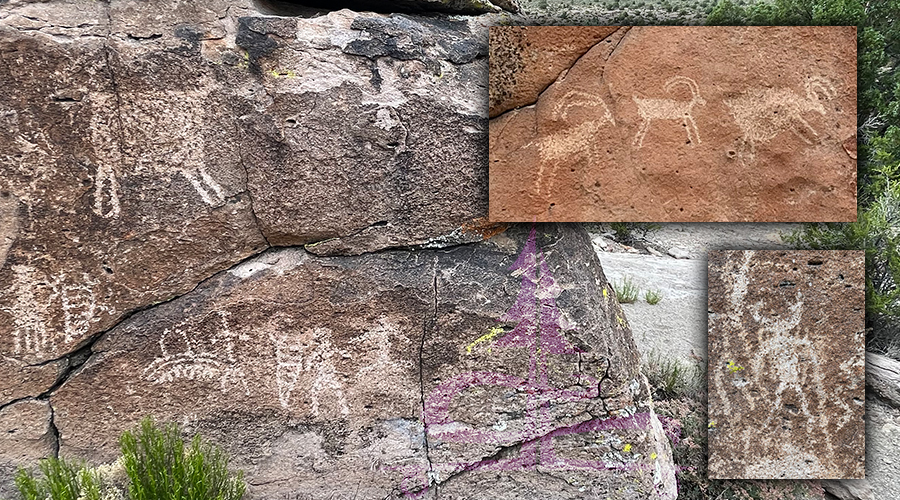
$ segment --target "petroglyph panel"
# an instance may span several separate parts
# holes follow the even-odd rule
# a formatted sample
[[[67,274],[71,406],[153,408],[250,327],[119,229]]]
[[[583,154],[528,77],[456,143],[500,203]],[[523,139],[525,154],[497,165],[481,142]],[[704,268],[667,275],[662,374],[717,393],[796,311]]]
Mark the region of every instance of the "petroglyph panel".
[[[489,130],[489,214],[492,221],[856,221],[856,153],[845,145],[856,143],[856,33],[854,27],[620,27],[608,32],[573,62],[564,50],[554,65],[558,46],[573,46],[557,39],[564,34],[574,39],[599,34],[594,26],[583,33],[536,27],[491,27],[491,104]],[[537,95],[520,83],[540,77],[548,82]],[[547,81],[548,67],[555,75]]]
[[[717,251],[709,253],[709,299],[708,308],[709,342],[709,475],[718,479],[766,479],[863,478],[865,456],[864,411],[865,382],[864,321],[865,304],[864,255],[862,251]]]
[[[250,436],[231,440],[235,462],[257,486],[254,498],[275,498],[284,484],[308,498],[352,497],[361,483],[359,498],[413,498],[421,490],[477,484],[498,499],[515,497],[501,486],[507,481],[578,481],[567,498],[582,497],[581,485],[590,485],[590,495],[605,499],[625,487],[635,489],[628,499],[675,499],[675,478],[668,439],[658,416],[654,414],[629,328],[582,229],[574,225],[515,226],[482,243],[452,249],[378,252],[352,257],[321,257],[298,248],[272,249],[210,279],[186,295],[131,316],[99,340],[89,362],[51,397],[63,455],[103,462],[119,452],[108,438],[131,426],[144,415],[184,422],[207,435]],[[502,448],[510,451],[502,460],[486,460]],[[363,481],[346,479],[356,473]]]

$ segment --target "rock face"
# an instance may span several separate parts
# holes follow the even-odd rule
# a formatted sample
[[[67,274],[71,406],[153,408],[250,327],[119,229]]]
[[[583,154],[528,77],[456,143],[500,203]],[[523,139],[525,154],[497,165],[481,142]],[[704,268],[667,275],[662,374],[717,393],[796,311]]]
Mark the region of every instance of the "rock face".
[[[710,478],[787,479],[852,479],[864,477],[865,453],[864,415],[865,379],[864,332],[864,256],[862,251],[716,251],[709,254],[709,452]]]
[[[300,249],[271,250],[207,281],[185,296],[138,314],[119,325],[94,346],[94,356],[49,399],[55,410],[62,455],[109,461],[116,451],[116,436],[146,414],[184,422],[227,447],[250,481],[252,498],[321,497],[359,495],[364,498],[390,498],[422,492],[455,498],[513,498],[537,491],[549,498],[582,498],[586,490],[603,498],[675,498],[674,470],[666,438],[652,408],[628,324],[594,256],[586,233],[570,226],[539,226],[529,241],[527,228],[513,228],[482,243],[445,250],[390,251],[351,257],[318,257]]]
[[[486,211],[485,111],[475,89],[486,85],[486,31],[480,18],[443,19],[336,12],[316,19],[261,17],[248,2],[207,2],[203,4],[76,1],[50,4],[12,1],[0,13],[0,58],[6,77],[0,92],[0,392],[5,402],[41,394],[76,364],[69,359],[128,314],[187,292],[204,279],[272,245],[308,245],[316,253],[357,253],[395,246],[442,246],[481,239],[480,235],[461,230]]]
[[[488,16],[466,17],[364,14],[343,10],[312,18],[264,16],[250,2],[99,2],[79,0],[46,4],[12,0],[0,11],[0,64],[8,77],[0,89],[0,419],[0,497],[11,493],[11,471],[47,455],[107,462],[116,454],[118,436],[145,415],[180,423],[228,449],[248,477],[250,498],[424,497],[471,498],[582,498],[586,492],[602,497],[675,499],[674,469],[666,435],[653,410],[627,320],[612,295],[586,234],[576,226],[542,225],[536,229],[487,225],[486,106]]]
[[[867,353],[867,384],[872,390],[866,396],[866,476],[876,499],[887,498],[896,498],[900,493],[900,484],[897,480],[900,475],[900,460],[896,460],[896,451],[900,443],[900,393],[896,390],[900,379],[900,362],[874,353]]]
[[[623,27],[609,34],[596,27],[563,31],[540,27],[491,27],[490,219],[503,221],[856,221],[856,157],[843,146],[855,142],[856,112],[855,27]]]
[[[52,423],[52,410],[48,401],[22,400],[0,408],[0,496],[12,497],[12,479],[21,465],[35,463],[40,459],[54,454],[58,446],[56,430]]]

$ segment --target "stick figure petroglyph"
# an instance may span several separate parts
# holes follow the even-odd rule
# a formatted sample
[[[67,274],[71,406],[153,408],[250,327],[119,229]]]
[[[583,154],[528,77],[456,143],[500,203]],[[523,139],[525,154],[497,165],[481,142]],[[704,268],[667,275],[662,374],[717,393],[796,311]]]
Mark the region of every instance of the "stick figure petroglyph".
[[[644,138],[653,120],[681,120],[686,130],[688,142],[693,143],[692,130],[697,143],[701,143],[697,126],[692,115],[694,105],[705,105],[706,101],[700,96],[698,86],[694,80],[683,76],[675,76],[666,81],[663,89],[670,94],[677,85],[684,85],[691,91],[691,100],[683,100],[656,98],[641,98],[634,94],[633,99],[638,109],[638,113],[642,120],[640,128],[633,141],[633,145],[640,149],[643,145]]]
[[[276,380],[280,405],[287,410],[290,405],[291,395],[304,372],[313,375],[310,387],[312,412],[314,416],[319,416],[319,411],[324,395],[334,396],[341,415],[348,415],[350,411],[343,393],[343,387],[338,377],[337,371],[331,359],[334,354],[330,337],[333,333],[327,328],[318,327],[307,331],[298,337],[295,332],[288,336],[281,336],[270,333],[269,336],[275,350],[276,362]],[[307,352],[310,345],[314,343],[316,347]]]
[[[814,112],[824,116],[827,111],[822,101],[834,98],[836,89],[827,79],[820,77],[809,77],[805,84],[805,96],[790,89],[782,88],[778,89],[770,88],[754,90],[734,99],[728,99],[723,102],[729,109],[742,133],[738,148],[741,160],[746,163],[753,160],[758,146],[771,140],[783,131],[790,130],[808,145],[818,141],[818,132],[804,119],[804,114]]]

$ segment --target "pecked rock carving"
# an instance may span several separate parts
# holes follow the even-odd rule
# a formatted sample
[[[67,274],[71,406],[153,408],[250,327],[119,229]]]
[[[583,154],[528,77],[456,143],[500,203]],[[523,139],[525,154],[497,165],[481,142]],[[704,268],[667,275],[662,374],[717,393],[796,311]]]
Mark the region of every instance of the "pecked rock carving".
[[[636,95],[632,97],[637,107],[641,122],[640,127],[632,142],[638,148],[642,148],[644,138],[653,120],[679,120],[685,128],[688,143],[692,143],[692,130],[697,143],[701,143],[698,129],[692,115],[694,106],[707,104],[700,95],[697,83],[692,79],[682,76],[675,76],[666,81],[664,89],[669,94],[676,86],[683,85],[689,89],[691,96],[690,100],[684,100],[653,98],[640,98]]]
[[[779,133],[789,130],[807,144],[812,144],[820,140],[819,134],[804,118],[804,114],[814,112],[824,116],[828,113],[823,102],[835,98],[835,88],[827,79],[819,77],[808,77],[805,84],[805,95],[801,95],[790,89],[758,89],[734,99],[726,99],[724,102],[743,134],[739,141],[738,152],[742,162],[752,162],[756,154],[757,147],[775,138]]]
[[[856,220],[856,174],[854,145],[856,77],[853,29],[834,27],[643,27],[621,28],[594,42],[579,58],[555,47],[577,47],[596,31],[553,31],[546,27],[499,27],[491,28],[491,95],[489,135],[490,219],[497,222],[570,221],[849,221]],[[802,92],[795,90],[798,82],[805,82]],[[785,53],[784,46],[799,48]]]
[[[710,477],[722,479],[764,479],[863,478],[865,444],[863,424],[865,381],[863,282],[863,253],[851,251],[710,251],[709,268],[709,419],[716,424],[710,430]]]

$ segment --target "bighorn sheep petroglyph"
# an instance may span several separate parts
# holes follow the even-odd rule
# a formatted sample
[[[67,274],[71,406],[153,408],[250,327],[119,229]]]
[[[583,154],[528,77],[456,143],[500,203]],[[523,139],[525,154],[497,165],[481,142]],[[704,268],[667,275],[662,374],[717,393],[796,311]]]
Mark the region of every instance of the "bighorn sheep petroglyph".
[[[691,128],[697,143],[701,142],[698,129],[692,115],[694,105],[705,105],[706,101],[700,96],[698,87],[695,81],[683,76],[675,76],[666,81],[663,89],[670,94],[676,85],[684,85],[688,87],[692,96],[690,100],[684,100],[653,98],[641,98],[634,95],[633,99],[638,108],[638,113],[642,120],[640,128],[633,141],[633,145],[642,148],[643,140],[653,120],[663,119],[668,120],[681,120],[686,130],[688,142],[693,143]]]
[[[804,113],[815,112],[825,116],[827,111],[821,99],[830,100],[835,96],[835,89],[828,80],[820,77],[809,77],[805,84],[806,96],[786,88],[776,89],[772,88],[758,89],[733,99],[725,100],[724,104],[728,107],[743,135],[739,142],[739,153],[742,161],[752,160],[755,156],[757,146],[769,141],[782,132],[789,129],[808,145],[818,140],[818,133],[803,117]]]

